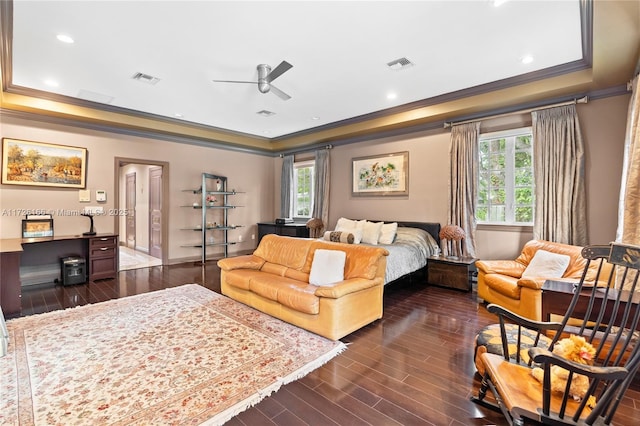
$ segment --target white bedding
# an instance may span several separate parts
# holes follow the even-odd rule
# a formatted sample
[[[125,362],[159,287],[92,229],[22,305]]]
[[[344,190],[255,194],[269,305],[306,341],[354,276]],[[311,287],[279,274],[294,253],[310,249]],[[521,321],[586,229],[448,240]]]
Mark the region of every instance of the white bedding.
[[[393,244],[385,245],[379,245],[379,247],[383,247],[389,251],[385,277],[385,284],[395,280],[407,274],[418,270],[426,266],[426,258],[429,256],[435,256],[439,255],[440,249],[436,241],[429,233],[422,229],[405,227],[398,227],[396,237]]]

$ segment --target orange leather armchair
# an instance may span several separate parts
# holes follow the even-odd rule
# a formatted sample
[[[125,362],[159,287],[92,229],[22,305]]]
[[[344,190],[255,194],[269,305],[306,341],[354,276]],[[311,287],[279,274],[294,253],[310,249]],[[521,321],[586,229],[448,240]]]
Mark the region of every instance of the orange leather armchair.
[[[539,240],[533,240],[526,243],[520,255],[514,260],[480,260],[476,261],[478,273],[478,298],[490,303],[495,303],[520,315],[537,321],[541,321],[541,287],[547,279],[575,282],[579,281],[587,261],[580,255],[583,247]],[[569,264],[561,278],[537,277],[522,277],[523,273],[539,249],[551,252],[570,256]],[[597,263],[592,263],[589,268],[586,279],[587,283],[594,280],[597,275]],[[607,268],[612,267],[606,263]]]

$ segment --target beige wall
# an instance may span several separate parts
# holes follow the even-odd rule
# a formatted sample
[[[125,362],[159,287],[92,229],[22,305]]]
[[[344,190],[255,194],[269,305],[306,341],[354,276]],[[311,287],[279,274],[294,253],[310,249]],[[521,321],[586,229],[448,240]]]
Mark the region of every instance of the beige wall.
[[[449,130],[440,129],[402,138],[381,139],[334,147],[331,152],[331,164],[332,180],[330,200],[330,228],[334,227],[339,217],[413,221],[432,221],[444,224],[447,218],[447,199],[449,166],[448,161],[450,134]],[[614,239],[617,222],[617,199],[619,194],[623,145],[629,96],[625,95],[597,100],[577,106],[585,145],[588,228],[591,244],[608,243]],[[405,197],[392,197],[364,198],[351,196],[351,158],[396,152],[409,151],[409,195]],[[485,259],[515,258],[524,243],[532,238],[531,230],[489,229],[485,227],[476,231],[477,257]],[[482,124],[481,131],[488,132],[531,125],[530,113],[487,121]],[[277,177],[280,172],[281,161],[277,161],[273,171]],[[278,184],[275,202],[279,206],[279,188]]]
[[[181,227],[194,225],[198,219],[193,210],[179,207],[193,202],[190,195],[181,190],[199,187],[201,171],[229,177],[229,187],[244,192],[236,197],[235,204],[243,206],[230,212],[230,222],[246,226],[230,233],[230,240],[236,241],[241,233],[244,242],[231,247],[230,253],[252,249],[256,246],[250,235],[258,235],[255,223],[279,217],[279,191],[281,159],[257,155],[86,130],[19,119],[2,117],[1,136],[29,140],[87,147],[89,152],[87,186],[95,198],[94,189],[105,189],[109,193],[105,209],[113,208],[115,157],[134,158],[168,162],[170,170],[169,259],[173,262],[199,257],[194,249],[180,246],[194,242],[194,235],[188,231],[180,231]],[[332,182],[330,200],[330,228],[340,216],[384,220],[427,221],[445,222],[447,214],[449,131],[437,130],[401,137],[381,139],[334,147],[331,152]],[[586,178],[590,243],[606,243],[614,239],[617,222],[617,200],[619,191],[624,137],[629,96],[625,95],[593,101],[577,106],[586,148]],[[409,151],[409,195],[405,197],[369,198],[351,196],[351,158],[402,151]],[[78,190],[0,185],[1,238],[19,237],[21,215],[11,214],[25,209],[81,209],[85,205],[78,202]],[[478,257],[488,259],[515,257],[522,246],[532,235],[528,232],[480,229],[476,233]],[[56,216],[55,229],[57,235],[76,234],[86,230],[89,221],[84,218]],[[529,115],[516,116],[483,123],[483,131],[492,131],[529,124]],[[96,218],[97,232],[113,232],[117,218],[105,216]]]
[[[230,253],[249,250],[255,247],[255,240],[251,240],[252,235],[257,236],[256,222],[273,218],[273,158],[265,156],[162,141],[50,124],[4,116],[1,123],[0,136],[5,137],[88,148],[87,187],[92,193],[92,203],[79,203],[78,190],[8,185],[0,185],[0,238],[20,237],[21,221],[25,210],[46,209],[56,212],[60,209],[80,212],[86,205],[95,205],[95,189],[107,190],[107,202],[103,206],[107,212],[114,207],[115,157],[169,162],[169,210],[165,216],[169,223],[169,246],[168,255],[170,262],[200,258],[198,249],[180,246],[200,241],[194,231],[181,231],[180,228],[198,223],[198,211],[180,206],[192,203],[191,197],[181,190],[200,187],[202,171],[228,177],[229,188],[243,193],[234,197],[234,204],[242,207],[231,210],[229,214],[230,222],[245,226],[229,232],[229,241],[237,241],[241,234],[243,242],[230,247]],[[76,235],[88,230],[89,222],[85,217],[57,215],[53,216],[56,235]],[[118,216],[107,215],[94,218],[97,232],[113,232]]]

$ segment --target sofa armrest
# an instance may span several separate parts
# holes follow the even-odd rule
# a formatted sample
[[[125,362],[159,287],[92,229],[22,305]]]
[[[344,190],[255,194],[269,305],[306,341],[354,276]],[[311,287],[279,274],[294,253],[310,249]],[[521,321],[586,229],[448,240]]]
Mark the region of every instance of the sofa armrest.
[[[348,279],[331,286],[320,286],[315,290],[315,295],[319,297],[332,298],[336,299],[355,292],[379,285],[383,284],[383,279],[378,277],[373,279],[357,278]]]
[[[513,260],[485,260],[487,261],[478,260],[475,264],[479,272],[483,272],[486,274],[495,273],[510,276],[516,278],[520,278],[526,267],[522,264]]]
[[[217,265],[223,270],[228,271],[236,269],[249,269],[258,270],[265,264],[265,259],[254,255],[244,255],[230,258],[226,258],[218,260]]]

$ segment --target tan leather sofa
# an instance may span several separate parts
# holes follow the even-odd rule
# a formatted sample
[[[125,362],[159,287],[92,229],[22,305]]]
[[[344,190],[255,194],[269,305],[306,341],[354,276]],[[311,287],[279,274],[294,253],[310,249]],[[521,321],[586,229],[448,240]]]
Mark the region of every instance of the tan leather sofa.
[[[478,273],[478,298],[490,303],[495,303],[520,315],[535,320],[541,320],[541,287],[547,279],[562,281],[579,282],[587,261],[580,255],[583,247],[539,240],[533,240],[526,243],[520,255],[514,260],[482,260],[476,261]],[[522,277],[523,273],[533,258],[536,252],[540,249],[570,256],[570,262],[562,278],[532,277]],[[594,262],[589,266],[589,270],[585,278],[587,282],[592,282],[597,275],[598,264]],[[604,268],[612,268],[607,263]]]
[[[218,260],[221,271],[221,289],[223,294],[263,312],[330,339],[336,340],[382,317],[383,309],[383,290],[387,251],[385,248],[328,242],[319,240],[287,237],[272,234],[264,236],[253,254]],[[344,281],[331,286],[317,286],[308,284],[314,253],[317,249],[340,250],[345,251]]]

